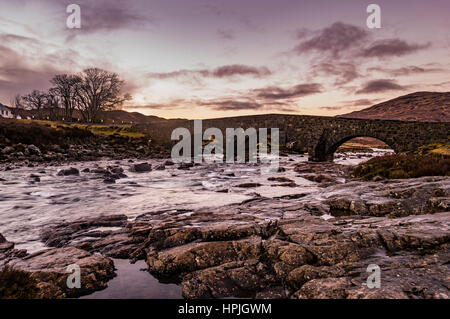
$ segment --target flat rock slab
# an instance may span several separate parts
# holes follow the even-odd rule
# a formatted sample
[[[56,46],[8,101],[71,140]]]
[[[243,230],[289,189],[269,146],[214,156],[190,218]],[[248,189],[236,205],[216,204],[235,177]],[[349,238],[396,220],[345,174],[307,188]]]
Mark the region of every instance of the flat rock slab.
[[[114,277],[114,265],[111,259],[79,249],[71,247],[55,248],[29,255],[22,259],[11,260],[7,265],[13,268],[29,272],[39,282],[38,287],[40,288],[39,297],[44,298],[75,297],[90,293],[107,287],[107,281]],[[81,271],[81,288],[68,288],[67,283],[68,276],[72,274],[67,271],[68,266],[75,264],[79,266]]]

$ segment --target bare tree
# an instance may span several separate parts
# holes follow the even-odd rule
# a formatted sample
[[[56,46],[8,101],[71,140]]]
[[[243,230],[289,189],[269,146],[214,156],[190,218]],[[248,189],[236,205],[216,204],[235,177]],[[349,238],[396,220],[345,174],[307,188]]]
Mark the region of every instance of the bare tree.
[[[11,102],[11,104],[14,108],[19,109],[23,109],[24,107],[22,97],[20,94],[16,94],[18,95],[15,95]]]
[[[77,106],[82,114],[84,120],[88,122],[97,122],[102,111],[114,109],[122,105],[124,101],[131,99],[131,95],[127,94],[122,96],[120,92],[124,82],[120,80],[118,75],[98,68],[91,68],[83,71],[84,72],[80,75],[82,84],[77,87]]]
[[[47,94],[45,109],[47,112],[48,116],[50,120],[55,121],[60,119],[60,99],[59,95],[53,90],[51,88]]]
[[[25,109],[34,110],[38,111],[37,112],[37,116],[38,118],[42,118],[42,111],[45,106],[46,106],[48,97],[46,93],[41,91],[35,90],[29,94],[22,97],[22,102],[21,102]]]
[[[77,95],[82,81],[81,77],[76,75],[61,74],[55,76],[50,82],[55,86],[50,89],[49,93],[53,95],[58,96],[64,108],[64,119],[71,122],[72,118],[73,112],[76,107],[77,103]]]

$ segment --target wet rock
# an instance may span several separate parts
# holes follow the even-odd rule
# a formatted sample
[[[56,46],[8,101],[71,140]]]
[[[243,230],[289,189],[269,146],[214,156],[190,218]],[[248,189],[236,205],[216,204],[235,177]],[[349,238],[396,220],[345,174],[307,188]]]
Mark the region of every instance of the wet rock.
[[[448,194],[447,190],[441,188],[437,188],[433,190],[431,194],[431,197],[444,197],[448,196]]]
[[[180,170],[188,170],[192,167],[194,167],[194,163],[191,162],[187,163],[183,162],[179,164],[177,168]]]
[[[165,170],[166,168],[164,164],[158,164],[160,165],[156,165],[154,168],[154,170]]]
[[[229,191],[229,189],[218,189],[220,190],[216,190],[216,192],[221,193],[228,193]]]
[[[292,298],[299,299],[345,299],[348,295],[346,289],[350,284],[350,280],[346,278],[324,278],[322,279],[313,279],[304,284],[301,289],[294,293]]]
[[[314,279],[323,278],[332,278],[341,277],[345,275],[344,270],[338,267],[332,266],[320,266],[320,267],[309,265],[303,265],[302,267],[296,268],[288,274],[287,280],[290,286],[294,289],[300,289],[305,283]]]
[[[0,235],[0,269],[4,267],[9,261],[19,258],[24,258],[27,254],[28,253],[24,250],[14,249],[15,244],[14,243],[7,241],[7,240],[1,233]]]
[[[148,163],[138,163],[140,164],[135,164],[131,166],[130,171],[134,172],[138,172],[139,173],[152,171],[152,165]]]
[[[262,184],[258,183],[244,183],[240,184],[234,186],[236,187],[241,188],[253,188],[262,186]]]
[[[116,179],[111,177],[105,179],[102,181],[106,184],[112,184],[116,183]]]
[[[68,176],[79,175],[79,170],[75,168],[70,168],[68,169],[64,169],[59,171],[57,175],[60,176]]]
[[[112,215],[110,216],[102,216],[89,219],[84,219],[77,221],[67,223],[63,223],[59,225],[53,226],[43,230],[40,236],[42,242],[44,242],[46,246],[53,247],[62,247],[67,246],[80,239],[86,237],[90,237],[96,234],[91,231],[100,227],[125,227],[127,224],[127,217],[124,215]],[[107,236],[112,232],[100,232],[105,237]]]
[[[3,154],[9,154],[15,151],[15,149],[14,148],[10,146],[6,146],[1,152]]]
[[[104,175],[109,173],[107,169],[100,167],[90,170],[90,173]]]
[[[37,147],[34,145],[28,145],[27,150],[28,148],[29,153],[32,155],[36,155],[40,156],[41,154],[41,150]]]
[[[113,167],[109,166],[108,168],[109,172],[113,173],[111,174],[119,175],[123,174],[124,170],[124,169],[118,166]]]
[[[40,176],[33,174],[32,174],[28,177],[31,179],[35,182],[40,182]]]
[[[287,182],[289,183],[276,184],[270,186],[277,187],[297,187],[298,185],[294,182]]]
[[[368,215],[368,210],[364,202],[357,198],[350,198],[347,196],[344,197],[336,196],[325,201],[326,204],[329,205],[329,213],[333,216],[342,216],[357,215],[364,216]]]
[[[246,261],[237,261],[228,263],[218,266],[194,272],[186,276],[181,284],[184,298],[212,298],[235,297],[250,298],[255,296],[255,292],[263,290],[266,291],[266,299],[270,293],[266,290],[275,283],[268,272],[268,269],[261,264],[257,259],[251,259]],[[282,295],[281,289],[277,289],[278,294]],[[274,290],[270,289],[271,293],[274,294]]]
[[[293,182],[293,180],[286,177],[270,177],[269,176],[268,181],[273,181],[283,183],[289,183]]]
[[[260,241],[256,237],[243,240],[231,241],[208,242],[202,243],[190,243],[182,246],[171,248],[161,251],[152,250],[147,251],[147,259],[151,272],[160,275],[173,275],[212,267],[233,261],[244,260],[258,257]]]
[[[65,223],[46,229],[41,235],[41,239],[47,246],[54,247],[76,247],[94,253],[101,253],[102,255],[114,258],[122,258],[135,260],[144,259],[144,251],[145,239],[134,226],[127,227],[127,217],[124,215],[112,215],[89,219],[86,219],[71,223]],[[111,227],[119,229],[111,229]]]
[[[313,181],[319,183],[329,182],[333,183],[336,182],[336,179],[329,175],[324,174],[321,174],[317,175],[303,175],[302,177],[308,180]]]
[[[65,248],[55,248],[33,254],[21,259],[9,261],[8,265],[12,268],[30,272],[34,278],[38,281],[38,287],[40,288],[39,297],[44,298],[67,297],[75,297],[87,294],[106,288],[107,282],[114,277],[114,265],[111,259],[98,255],[94,255],[83,250],[71,247]],[[67,266],[77,264],[81,270],[81,288],[73,288],[71,289],[67,287],[67,279],[70,274],[67,270]]]

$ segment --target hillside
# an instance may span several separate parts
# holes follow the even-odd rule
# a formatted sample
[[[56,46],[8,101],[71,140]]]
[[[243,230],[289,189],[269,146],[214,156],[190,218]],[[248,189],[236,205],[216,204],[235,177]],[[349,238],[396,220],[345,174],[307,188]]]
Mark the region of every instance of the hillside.
[[[122,110],[113,110],[111,111],[102,112],[101,118],[105,121],[103,122],[108,124],[113,123],[121,123],[122,121],[125,123],[141,124],[158,122],[166,120],[156,116],[149,115],[149,116],[136,112],[129,112]]]
[[[122,110],[114,110],[110,111],[106,111],[102,112],[99,117],[103,124],[143,124],[168,121],[166,119],[155,116],[149,115],[149,116],[136,112],[129,112]],[[14,114],[19,116],[24,119],[31,118],[29,119],[37,118],[53,120],[58,120],[62,121],[64,117],[64,110],[62,109],[55,110],[43,109],[39,112],[35,110],[29,110],[13,108],[10,108]],[[74,110],[73,115],[74,122],[78,119],[82,119],[82,115],[78,110]]]
[[[416,92],[387,101],[362,110],[338,116],[340,117],[349,118],[372,119],[395,120],[413,121],[434,122],[446,122],[450,121],[450,92],[441,93],[437,92]]]

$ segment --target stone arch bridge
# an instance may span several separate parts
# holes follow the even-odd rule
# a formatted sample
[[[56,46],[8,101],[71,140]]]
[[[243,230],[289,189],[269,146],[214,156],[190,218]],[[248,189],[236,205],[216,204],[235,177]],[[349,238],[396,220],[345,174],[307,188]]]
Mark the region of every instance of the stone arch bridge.
[[[412,151],[421,146],[433,143],[443,143],[450,144],[450,122],[416,122],[389,120],[374,120],[295,115],[268,114],[264,115],[244,116],[203,120],[203,130],[209,127],[216,127],[222,130],[224,134],[226,128],[279,128],[280,134],[280,150],[300,152],[309,154],[309,159],[313,161],[329,161],[333,160],[334,153],[340,145],[355,137],[371,137],[376,138],[386,143],[396,152]],[[150,134],[156,128],[160,134],[163,130],[170,140],[171,130],[177,127],[185,127],[193,131],[193,121],[183,120],[169,120],[165,123],[161,122],[157,125],[147,124],[139,129],[148,129]]]

